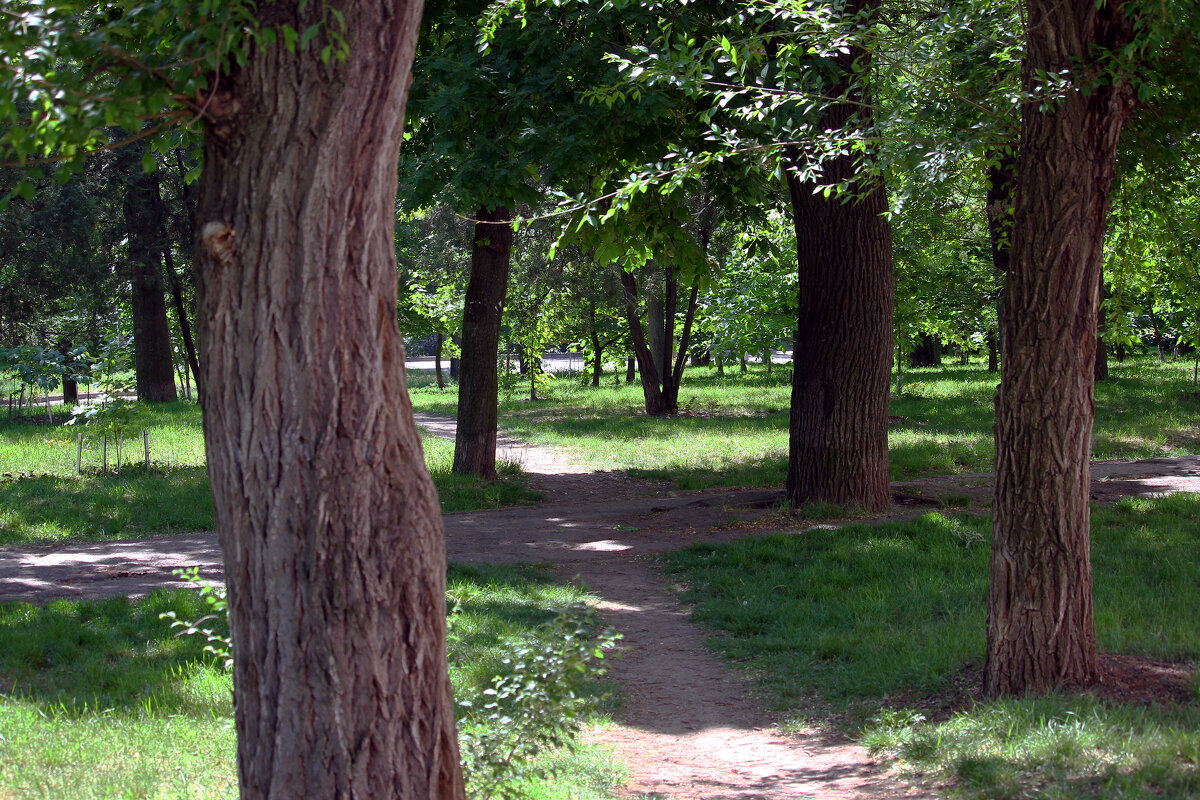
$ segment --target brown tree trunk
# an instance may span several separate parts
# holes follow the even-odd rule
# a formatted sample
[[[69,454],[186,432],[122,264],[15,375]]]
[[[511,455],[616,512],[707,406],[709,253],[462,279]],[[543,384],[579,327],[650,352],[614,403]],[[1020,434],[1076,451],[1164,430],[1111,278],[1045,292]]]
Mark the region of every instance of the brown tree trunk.
[[[593,330],[591,336],[594,358],[594,364],[591,385],[598,388],[600,385],[603,366],[603,359],[602,354],[603,346],[599,337],[595,332],[594,323],[594,313],[593,316]]]
[[[445,336],[441,333],[436,333],[435,363],[436,386],[440,389],[445,389],[445,384],[442,365],[442,359]]]
[[[993,258],[993,271],[998,289],[995,302],[998,322],[996,348],[1002,358],[1005,343],[1004,316],[1004,292],[1005,278],[1010,262],[1012,224],[1016,185],[1016,154],[1009,149],[992,154],[994,162],[988,169],[987,176],[986,211],[989,237]]]
[[[628,384],[634,382],[636,375],[636,364],[634,356],[628,356],[626,359],[626,368],[625,383]]]
[[[281,45],[259,49],[205,101],[204,161],[197,212],[198,319],[205,384],[205,437],[213,497],[229,592],[240,790],[243,798],[390,798],[456,800],[463,795],[445,650],[444,539],[438,497],[425,467],[406,387],[402,339],[396,325],[396,274],[392,236],[404,104],[421,11],[420,0],[369,3],[329,2],[264,6],[272,24],[304,30],[335,12],[349,47],[346,61],[320,60],[321,39],[298,53]]]
[[[987,369],[989,373],[993,373],[997,372],[999,367],[998,358],[997,338],[994,331],[989,330],[986,335],[987,357]]]
[[[1068,70],[1088,91],[1071,91],[1048,110],[1039,109],[1040,100],[1026,101],[1023,114],[1011,256],[1006,289],[1004,366],[996,412],[996,478],[984,690],[990,696],[1042,691],[1058,686],[1087,685],[1099,678],[1092,603],[1089,543],[1089,462],[1094,411],[1093,380],[1102,255],[1109,189],[1120,130],[1134,99],[1128,82],[1106,79],[1099,52],[1122,46],[1132,36],[1132,26],[1123,14],[1124,2],[1097,4],[1091,0],[1029,0],[1026,55],[1022,71],[1023,88],[1036,96],[1040,74]]]
[[[831,184],[854,180],[857,197],[852,203],[814,191],[813,184],[800,181],[792,168],[786,172],[797,245],[799,281],[799,312],[793,352],[793,371],[786,494],[794,507],[815,500],[880,509],[889,506],[887,423],[892,357],[893,319],[893,270],[891,229],[884,215],[887,205],[883,184],[857,179],[858,166],[850,155],[824,161],[822,183]],[[850,85],[852,70],[865,69],[870,55],[858,46],[834,59],[844,78],[825,93],[837,97],[847,92],[851,102],[833,104],[822,113],[821,129],[850,130],[871,125],[861,104],[866,97],[860,87]],[[851,0],[844,11],[848,18],[878,5],[874,0]],[[788,153],[793,167],[804,167],[794,149]]]
[[[920,368],[940,366],[942,362],[942,349],[941,344],[937,338],[929,334],[921,333],[919,337],[918,343],[909,354],[909,366],[913,368]]]
[[[171,285],[171,291],[183,341],[188,364],[192,375],[196,376],[197,384],[197,396],[202,399],[203,384],[200,378],[200,374],[197,354],[187,310],[182,293],[182,287],[175,268],[169,245],[163,251],[166,269]]]
[[[164,216],[157,175],[142,172],[141,155],[145,145],[131,146],[128,156],[130,173],[124,200],[124,214],[128,233],[129,269],[132,293],[131,311],[133,326],[135,382],[138,399],[150,402],[172,401],[178,398],[172,359],[170,330],[167,318],[162,277],[162,264]]]
[[[479,208],[473,236],[471,272],[464,303],[456,437],[452,471],[457,474],[475,475],[488,480],[496,478],[495,456],[498,420],[498,380],[497,367],[499,334],[507,285],[513,235],[510,211],[503,206],[493,209]]]
[[[1097,337],[1096,354],[1094,364],[1094,381],[1099,382],[1107,379],[1109,374],[1108,365],[1108,348],[1102,338],[1106,328],[1104,301],[1106,297],[1106,290],[1104,282],[1103,269],[1101,269],[1100,282],[1100,303],[1097,315]]]
[[[636,279],[631,273],[623,271],[621,277],[625,300],[627,322],[629,327],[639,374],[643,390],[647,416],[664,416],[668,414],[666,400],[663,396],[659,374],[642,328],[638,305],[638,289]]]

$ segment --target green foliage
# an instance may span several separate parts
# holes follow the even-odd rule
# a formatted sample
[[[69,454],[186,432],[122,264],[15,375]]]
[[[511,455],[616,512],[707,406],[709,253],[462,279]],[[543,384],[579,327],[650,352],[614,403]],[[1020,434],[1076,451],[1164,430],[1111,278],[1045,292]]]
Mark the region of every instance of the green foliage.
[[[505,669],[477,699],[460,701],[459,739],[469,796],[484,800],[495,797],[509,799],[526,797],[522,784],[532,777],[549,778],[545,764],[533,760],[542,751],[570,746],[587,714],[595,708],[595,699],[583,691],[584,682],[604,675],[604,670],[593,663],[604,657],[604,651],[612,648],[619,637],[611,628],[595,634],[595,620],[581,607],[562,612],[534,641],[520,645],[502,660]]]
[[[204,605],[206,614],[190,621],[181,620],[174,609],[161,613],[159,618],[171,620],[170,628],[176,631],[176,636],[201,636],[205,642],[204,651],[214,656],[226,670],[231,669],[233,664],[232,643],[229,633],[227,592],[224,585],[210,582],[201,578],[197,566],[189,570],[177,569],[172,573],[190,582]],[[212,623],[211,627],[201,628],[204,623]]]

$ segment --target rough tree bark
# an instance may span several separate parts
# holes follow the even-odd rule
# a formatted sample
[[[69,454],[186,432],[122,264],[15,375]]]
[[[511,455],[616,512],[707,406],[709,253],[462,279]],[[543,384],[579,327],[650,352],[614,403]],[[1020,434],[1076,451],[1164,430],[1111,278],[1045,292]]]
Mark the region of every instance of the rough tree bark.
[[[1036,95],[1039,74],[1069,70],[1081,90],[1071,91],[1050,109],[1039,110],[1039,100],[1027,101],[1023,111],[1016,200],[1006,289],[1004,363],[996,416],[996,479],[984,691],[993,696],[1092,683],[1100,677],[1093,618],[1089,540],[1089,462],[1094,411],[1093,380],[1103,238],[1117,141],[1134,99],[1129,83],[1105,77],[1100,53],[1123,46],[1133,36],[1123,0],[1099,4],[1091,0],[1029,0],[1026,53],[1022,71],[1023,89]]]
[[[305,30],[335,11],[350,49],[346,61],[321,62],[321,42],[297,52],[281,45],[254,51],[243,68],[223,77],[205,98],[204,157],[197,212],[198,314],[208,463],[229,592],[240,785],[242,798],[388,798],[456,800],[463,795],[445,650],[444,546],[439,500],[426,470],[406,388],[403,347],[396,323],[396,275],[392,234],[404,105],[421,11],[421,0],[263,5],[271,23]]]
[[[858,165],[851,155],[824,161],[822,183],[856,182],[857,199],[848,203],[836,197],[827,198],[789,169],[786,173],[797,245],[799,280],[799,311],[793,351],[793,372],[786,495],[793,506],[819,500],[880,510],[889,505],[887,422],[891,372],[894,292],[891,229],[883,214],[888,207],[882,182],[857,180]],[[869,127],[863,90],[852,74],[868,66],[869,53],[858,46],[834,59],[843,79],[824,93],[836,97],[847,94],[850,102],[834,103],[823,112],[820,128],[835,131]],[[848,18],[877,6],[877,0],[850,0],[844,12]],[[804,167],[796,150],[788,152],[793,167]]]
[[[504,207],[478,209],[473,236],[471,272],[464,302],[456,436],[452,471],[458,474],[475,475],[488,480],[496,478],[495,456],[498,419],[498,378],[497,371],[498,343],[514,236],[510,211]]]
[[[171,348],[171,339],[164,296],[161,255],[163,250],[164,209],[162,204],[157,175],[145,173],[141,167],[141,154],[145,145],[131,146],[125,160],[131,162],[129,179],[124,198],[124,215],[128,234],[129,270],[132,293],[132,311],[136,392],[139,399],[150,402],[163,402],[177,399]]]

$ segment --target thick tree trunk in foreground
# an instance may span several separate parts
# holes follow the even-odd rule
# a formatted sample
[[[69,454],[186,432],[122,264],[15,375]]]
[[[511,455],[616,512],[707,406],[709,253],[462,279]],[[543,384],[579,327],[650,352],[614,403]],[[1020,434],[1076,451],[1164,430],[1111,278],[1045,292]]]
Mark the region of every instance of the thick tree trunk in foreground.
[[[888,208],[883,184],[857,184],[858,199],[850,202],[824,197],[790,170],[786,172],[797,244],[799,275],[799,312],[793,352],[793,372],[786,495],[793,506],[819,500],[881,510],[889,505],[887,422],[891,372],[894,292],[891,229],[883,214]],[[858,102],[834,104],[824,112],[820,127],[831,130],[845,130],[870,126]],[[858,168],[852,156],[841,156],[824,162],[822,183],[837,183],[854,179]],[[869,55],[856,46],[835,59],[848,83],[854,64],[864,69]],[[875,4],[861,0],[846,4],[848,17]],[[848,89],[846,83],[831,87],[827,94],[837,97]],[[857,87],[850,91],[851,100],[863,100],[863,93]],[[793,166],[802,166],[792,151]]]
[[[1036,92],[1037,74],[1069,69],[1088,92],[1072,91],[1051,110],[1039,111],[1038,101],[1026,102],[1023,115],[1011,257],[1006,284],[1004,365],[996,416],[996,480],[984,689],[987,695],[1017,694],[1097,681],[1099,672],[1093,617],[1089,540],[1089,463],[1094,410],[1093,381],[1102,251],[1109,188],[1120,130],[1132,107],[1133,95],[1127,82],[1091,84],[1102,75],[1095,49],[1119,47],[1130,38],[1132,26],[1121,14],[1123,3],[1098,5],[1091,0],[1029,0],[1026,56],[1021,75],[1025,91]]]
[[[164,212],[159,191],[157,175],[141,172],[139,148],[133,148],[133,155],[137,157],[124,198],[124,212],[129,238],[129,269],[132,292],[132,311],[136,392],[139,399],[151,402],[163,402],[177,399],[171,348],[171,339],[165,304],[161,261]]]
[[[402,340],[396,325],[396,278],[392,232],[404,104],[421,10],[420,0],[362,3],[329,1],[298,10],[294,3],[264,6],[272,22],[304,30],[331,9],[346,21],[347,61],[322,64],[320,39],[298,54],[280,45],[260,50],[209,99],[197,224],[198,307],[208,463],[228,586],[233,644],[239,779],[242,798],[388,798],[458,800],[463,794],[445,652],[444,542],[438,498],[426,469],[406,389]]]
[[[496,479],[495,455],[498,420],[498,341],[507,286],[513,234],[510,212],[506,207],[479,210],[473,236],[471,272],[464,303],[456,437],[452,472],[459,474],[475,475],[487,479]]]

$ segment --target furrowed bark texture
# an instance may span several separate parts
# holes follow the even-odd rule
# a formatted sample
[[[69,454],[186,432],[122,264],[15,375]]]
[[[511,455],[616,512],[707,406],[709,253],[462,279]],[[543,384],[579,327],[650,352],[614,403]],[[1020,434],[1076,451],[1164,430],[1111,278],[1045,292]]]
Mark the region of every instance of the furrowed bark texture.
[[[1094,411],[1093,381],[1103,242],[1109,189],[1120,130],[1134,101],[1128,83],[1097,82],[1096,48],[1116,48],[1128,41],[1132,30],[1119,2],[1098,8],[1094,0],[1030,0],[1023,85],[1034,92],[1037,72],[1068,70],[1088,92],[1073,91],[1051,109],[1041,112],[1036,101],[1024,107],[1009,269],[1006,277],[1004,320],[1004,365],[996,415],[996,482],[984,690],[989,695],[1018,694],[1060,686],[1093,684],[1099,677],[1093,616],[1089,542],[1089,462]]]
[[[198,309],[208,462],[228,585],[233,643],[239,778],[242,798],[461,798],[463,794],[445,652],[444,545],[439,503],[424,463],[405,383],[403,347],[396,325],[396,282],[392,238],[403,111],[421,9],[419,0],[393,1],[264,6],[265,23],[305,29],[332,8],[344,15],[348,60],[323,64],[314,45],[297,54],[281,46],[255,53],[245,68],[221,80],[207,106],[203,173],[197,212]]]
[[[498,343],[514,236],[509,210],[503,206],[492,210],[479,209],[473,235],[471,273],[464,301],[456,435],[452,471],[458,474],[476,475],[489,480],[496,478],[495,456],[498,421]]]
[[[892,356],[894,285],[890,223],[882,216],[888,207],[882,184],[859,185],[860,197],[851,203],[823,196],[789,169],[787,177],[797,244],[799,276],[799,313],[793,351],[793,372],[786,495],[793,506],[819,500],[880,510],[889,505],[887,422]],[[821,127],[834,131],[870,125],[857,102],[834,104],[823,113]],[[853,179],[858,169],[852,156],[840,156],[824,163],[823,184]],[[854,67],[865,70],[868,53],[857,47],[836,60],[848,83]],[[847,4],[846,15],[852,15],[875,4],[861,1]],[[845,82],[827,92],[835,97],[847,90]],[[863,97],[856,88],[850,97]],[[795,165],[800,156],[790,153]]]
[[[139,155],[124,198],[124,213],[129,237],[130,277],[132,292],[131,306],[134,334],[135,385],[139,399],[152,402],[163,402],[177,399],[171,348],[171,339],[164,295],[161,258],[162,246],[161,235],[164,213],[156,175],[143,173]]]

